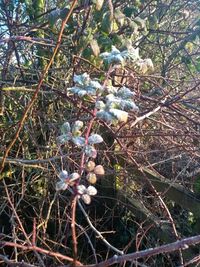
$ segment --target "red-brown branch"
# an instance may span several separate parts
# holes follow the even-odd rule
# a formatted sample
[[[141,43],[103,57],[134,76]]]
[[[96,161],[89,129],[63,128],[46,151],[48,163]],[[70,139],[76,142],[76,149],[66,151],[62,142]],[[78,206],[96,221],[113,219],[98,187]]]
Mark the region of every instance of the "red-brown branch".
[[[74,266],[76,266],[77,260],[77,243],[76,230],[75,226],[76,222],[76,212],[77,200],[77,196],[75,196],[72,202],[71,208],[72,212],[72,219],[71,223],[72,237],[73,245],[74,261]]]
[[[62,254],[57,252],[53,252],[36,246],[28,245],[23,245],[12,242],[0,242],[0,244],[2,247],[6,247],[6,246],[18,248],[23,250],[24,251],[34,251],[51,256],[57,258],[61,258],[59,259],[65,260],[69,262],[73,262],[74,260],[74,259],[68,256],[66,256]],[[78,261],[76,261],[76,266],[80,266],[82,264]]]

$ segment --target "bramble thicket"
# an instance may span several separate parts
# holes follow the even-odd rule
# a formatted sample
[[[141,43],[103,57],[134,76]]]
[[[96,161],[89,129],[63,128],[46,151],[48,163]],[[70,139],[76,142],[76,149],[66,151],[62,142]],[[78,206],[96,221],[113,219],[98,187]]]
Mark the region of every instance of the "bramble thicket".
[[[200,114],[200,4],[199,0],[127,0],[123,1],[119,0],[1,0],[0,7],[0,183],[1,196],[0,203],[0,266],[46,267],[67,266],[101,267],[112,266],[198,266],[200,262]]]

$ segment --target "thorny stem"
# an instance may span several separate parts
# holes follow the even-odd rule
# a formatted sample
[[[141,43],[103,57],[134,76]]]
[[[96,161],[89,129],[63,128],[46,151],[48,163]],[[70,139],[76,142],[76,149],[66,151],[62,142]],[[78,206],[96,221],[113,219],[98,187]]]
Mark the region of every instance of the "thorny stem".
[[[77,243],[76,230],[75,226],[76,222],[76,210],[77,200],[77,196],[75,196],[72,201],[71,209],[72,211],[72,219],[71,223],[72,237],[73,245],[74,261],[74,266],[76,266],[77,258]]]
[[[98,263],[96,251],[88,234],[87,233],[86,229],[84,229],[84,227],[80,225],[76,222],[77,223],[75,223],[78,228],[80,228],[83,233],[86,237],[93,253],[96,264]],[[71,221],[72,221],[71,217],[67,216],[67,218]]]
[[[72,221],[71,225],[72,229],[72,234],[74,249],[74,257],[75,261],[74,264],[76,263],[77,251],[77,241],[75,229],[75,213],[77,201],[77,197],[73,199],[74,203],[72,203]],[[94,122],[96,118],[97,108],[95,107],[92,112],[92,118],[89,123],[85,136],[85,145],[89,144],[88,143],[88,139]],[[85,158],[85,154],[83,151],[80,164],[80,176],[82,175],[84,168]],[[110,67],[107,73],[106,78],[104,82],[103,86],[104,88],[109,77],[109,75],[112,69],[112,67]],[[98,99],[98,94],[97,97],[96,102]],[[80,181],[81,177],[79,180]],[[83,208],[82,205],[81,207]]]
[[[87,130],[85,137],[85,142],[86,146],[88,144],[88,140],[92,126],[94,121],[96,117],[97,108],[96,110],[96,107],[93,111],[93,118],[90,120]],[[84,166],[85,158],[85,153],[83,152],[82,154],[80,166],[80,175],[82,175]]]
[[[97,109],[95,108],[94,108],[91,115],[92,115],[93,118],[90,121],[88,126],[87,131],[85,135],[85,142],[86,146],[88,144],[88,140],[92,127],[93,124],[96,118]],[[80,172],[82,175],[84,163],[85,157],[85,153],[82,154],[82,155],[80,167]],[[105,87],[108,79],[110,75],[111,70],[112,72],[112,67],[111,65],[107,73],[106,78],[103,84],[103,87]],[[99,96],[98,95],[96,101],[98,101]]]

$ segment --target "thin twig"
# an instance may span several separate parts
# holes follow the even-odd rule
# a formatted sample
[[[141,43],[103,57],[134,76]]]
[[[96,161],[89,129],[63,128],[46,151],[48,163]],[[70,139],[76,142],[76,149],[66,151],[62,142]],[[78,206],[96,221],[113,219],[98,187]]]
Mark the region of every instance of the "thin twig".
[[[123,255],[124,253],[123,251],[119,250],[110,244],[102,235],[93,225],[84,209],[79,200],[78,203],[78,204],[80,208],[88,223],[91,228],[98,236],[104,243],[108,248],[118,253],[118,254]]]
[[[7,186],[4,179],[3,178],[3,182],[7,198],[12,210],[12,211],[14,214],[16,218],[16,220],[17,220],[21,230],[29,245],[31,245],[31,242],[25,230],[19,217],[12,201],[9,194]],[[39,254],[35,251],[35,253],[39,261],[41,266],[45,267],[43,262]]]
[[[14,266],[19,267],[40,267],[37,265],[38,266],[30,264],[23,261],[21,262],[17,262],[9,259],[5,256],[0,254],[0,258],[3,262],[7,264],[7,266],[16,267]]]
[[[37,87],[34,94],[29,103],[25,109],[22,117],[19,123],[18,129],[17,130],[13,139],[8,146],[5,151],[1,164],[0,169],[0,173],[2,172],[4,167],[6,158],[8,155],[11,149],[16,142],[20,133],[22,129],[29,112],[33,106],[37,98],[39,92],[46,76],[49,70],[49,69],[53,63],[55,57],[60,46],[63,32],[65,28],[65,25],[68,21],[71,16],[71,15],[78,0],[74,0],[68,13],[66,17],[62,22],[61,28],[60,32],[58,36],[57,43],[52,56],[48,64],[45,68],[40,79]]]

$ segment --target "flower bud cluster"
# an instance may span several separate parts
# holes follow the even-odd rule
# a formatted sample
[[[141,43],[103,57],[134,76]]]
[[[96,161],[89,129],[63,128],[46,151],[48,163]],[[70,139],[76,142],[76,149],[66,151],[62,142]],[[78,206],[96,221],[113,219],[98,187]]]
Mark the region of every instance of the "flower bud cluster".
[[[86,176],[87,181],[91,184],[95,184],[97,180],[97,176],[101,176],[105,174],[105,171],[102,165],[98,165],[96,166],[95,162],[90,160],[91,161],[88,161],[85,165],[85,170],[88,172]]]

